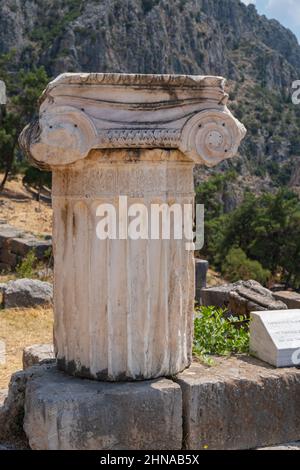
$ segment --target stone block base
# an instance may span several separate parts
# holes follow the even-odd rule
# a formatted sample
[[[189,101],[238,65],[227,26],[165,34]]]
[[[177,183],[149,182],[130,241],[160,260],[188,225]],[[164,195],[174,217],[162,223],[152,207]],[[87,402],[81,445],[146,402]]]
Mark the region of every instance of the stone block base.
[[[7,397],[0,411],[0,444],[8,444],[20,448],[28,448],[28,441],[32,449],[145,450],[177,450],[182,448],[194,450],[209,449],[248,449],[267,448],[271,446],[296,447],[293,443],[300,441],[300,370],[291,368],[285,369],[276,369],[258,360],[242,356],[237,358],[214,358],[215,366],[209,367],[195,363],[187,370],[172,379],[176,382],[166,379],[159,379],[142,382],[118,383],[106,383],[71,377],[57,371],[54,364],[38,365],[16,373],[12,376],[8,396],[6,391],[0,392],[0,401]]]
[[[70,377],[56,369],[55,365],[38,366],[40,373],[28,378],[26,386],[24,428],[32,449],[41,450],[116,450],[149,449],[159,450],[168,449],[182,449],[182,403],[180,386],[167,379],[162,379],[133,383],[106,383]],[[26,371],[37,369],[35,367]]]
[[[209,367],[195,363],[187,370],[177,376],[176,382],[181,386],[183,397],[183,439],[185,448],[194,450],[207,449],[227,450],[248,449],[269,446],[300,440],[300,370],[295,368],[283,369],[276,369],[258,360],[245,356],[238,358],[215,358],[215,366]]]

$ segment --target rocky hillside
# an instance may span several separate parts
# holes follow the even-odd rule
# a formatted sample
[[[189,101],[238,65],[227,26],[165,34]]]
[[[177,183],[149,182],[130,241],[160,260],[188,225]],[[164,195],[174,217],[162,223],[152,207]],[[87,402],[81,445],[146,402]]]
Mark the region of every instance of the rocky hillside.
[[[22,0],[0,0],[0,54],[16,51],[11,60],[12,73],[15,67],[29,68],[33,65],[44,65],[49,75],[54,76],[64,71],[217,74],[227,77],[232,109],[248,128],[248,135],[240,151],[241,157],[223,165],[222,170],[235,167],[239,176],[231,191],[237,194],[231,205],[240,197],[241,185],[257,191],[286,184],[300,185],[299,173],[296,169],[300,153],[300,108],[291,104],[291,83],[300,77],[300,47],[295,36],[277,22],[258,15],[254,6],[246,6],[238,0]],[[204,178],[207,173],[200,169],[196,174],[198,179]]]

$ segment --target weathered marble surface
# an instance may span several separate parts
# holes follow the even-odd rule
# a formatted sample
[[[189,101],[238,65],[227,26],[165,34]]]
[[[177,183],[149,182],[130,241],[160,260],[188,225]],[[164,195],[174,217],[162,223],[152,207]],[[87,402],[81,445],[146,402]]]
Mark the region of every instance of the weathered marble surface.
[[[194,204],[192,165],[180,152],[161,150],[105,151],[96,151],[89,161],[61,171],[55,170],[53,174],[54,246],[55,265],[54,269],[55,285],[54,293],[55,313],[54,335],[59,367],[72,374],[111,380],[144,379],[173,374],[189,366],[191,359],[194,292],[194,260],[192,251],[187,251],[184,240],[129,240],[98,240],[96,232],[97,217],[96,209],[101,202],[112,203],[118,213],[118,193],[128,196],[128,204],[144,203],[149,211],[151,203],[183,204]]]
[[[151,203],[184,206],[194,204],[193,165],[199,162],[211,166],[234,155],[245,132],[245,127],[233,117],[226,106],[227,96],[224,90],[224,79],[220,77],[112,74],[65,74],[60,76],[47,87],[41,99],[39,120],[24,129],[19,142],[34,163],[53,172],[53,202],[54,216],[53,245],[55,261],[54,280],[55,323],[54,330],[55,348],[59,367],[71,374],[107,380],[147,379],[174,374],[189,366],[191,360],[194,296],[194,261],[192,252],[186,250],[186,240],[140,239],[99,240],[96,235],[96,210],[100,203],[111,203],[118,212],[119,195],[128,196],[128,205],[141,202],[149,210]]]
[[[123,148],[170,148],[179,149],[195,162],[213,166],[223,160],[234,156],[245,133],[245,127],[234,118],[226,106],[228,96],[224,90],[224,79],[220,77],[159,75],[110,74],[63,74],[50,83],[42,96],[39,121],[30,125],[21,136],[21,143],[33,160],[40,166],[52,168],[57,165],[68,164],[86,158],[92,149]]]
[[[239,281],[235,283],[207,288],[202,289],[201,294],[202,300],[202,304],[208,306],[214,306],[227,309],[231,314],[238,315],[244,315],[248,317],[252,311],[277,310],[282,310],[287,308],[287,305],[281,301],[276,299],[273,292],[265,288],[256,281],[252,280],[247,281]]]

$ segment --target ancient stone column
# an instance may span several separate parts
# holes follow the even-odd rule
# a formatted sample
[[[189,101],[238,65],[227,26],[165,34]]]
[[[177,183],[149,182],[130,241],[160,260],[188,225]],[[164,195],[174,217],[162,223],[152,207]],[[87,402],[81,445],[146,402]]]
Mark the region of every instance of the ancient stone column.
[[[194,264],[193,251],[187,250],[186,239],[154,239],[150,238],[128,239],[123,229],[116,239],[98,239],[96,228],[99,220],[98,206],[110,203],[119,216],[120,204],[143,204],[150,212],[152,204],[177,204],[183,207],[194,202],[193,167],[195,163],[212,166],[234,155],[245,132],[244,128],[226,108],[227,95],[224,91],[224,80],[220,77],[158,75],[93,74],[63,74],[49,84],[41,99],[39,120],[27,126],[19,141],[37,167],[53,171],[53,200],[54,220],[53,235],[55,266],[54,275],[54,309],[55,315],[54,338],[58,367],[74,375],[112,381],[147,379],[175,374],[189,366],[191,362],[194,296]]]

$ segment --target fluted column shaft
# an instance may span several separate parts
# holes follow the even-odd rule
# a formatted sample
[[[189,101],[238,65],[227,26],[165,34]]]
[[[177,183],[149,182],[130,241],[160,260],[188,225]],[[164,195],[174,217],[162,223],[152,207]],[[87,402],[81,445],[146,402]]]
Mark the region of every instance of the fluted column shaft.
[[[128,206],[138,203],[144,204],[150,216],[151,204],[179,204],[183,209],[185,204],[193,204],[193,165],[178,151],[144,150],[131,152],[132,160],[128,161],[129,152],[120,150],[112,152],[95,152],[94,157],[77,167],[54,171],[53,184],[55,279],[55,345],[59,367],[72,374],[108,380],[143,379],[175,374],[189,365],[191,360],[191,343],[193,322],[194,276],[193,252],[186,250],[186,240],[118,239],[97,239],[97,208],[101,204],[112,204],[119,214],[119,195],[127,196]]]

